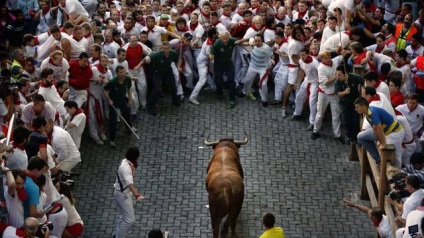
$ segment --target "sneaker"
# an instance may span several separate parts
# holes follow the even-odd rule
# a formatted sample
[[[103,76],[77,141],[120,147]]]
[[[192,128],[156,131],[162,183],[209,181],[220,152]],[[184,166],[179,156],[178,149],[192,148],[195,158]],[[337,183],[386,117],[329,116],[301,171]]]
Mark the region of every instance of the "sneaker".
[[[268,107],[269,103],[268,105],[268,102],[262,102],[262,106],[264,107]]]
[[[102,132],[102,133],[99,134],[99,136],[101,140],[106,141],[107,139],[106,135]]]
[[[319,133],[312,133],[311,137],[309,137],[313,140],[315,140],[320,137]]]
[[[184,95],[180,95],[179,102],[180,100],[180,104],[184,102],[185,98]],[[179,105],[178,104],[178,106],[179,106]]]
[[[306,130],[308,131],[312,131],[314,127],[311,123],[307,128]]]
[[[270,103],[270,105],[275,106],[281,106],[282,102],[280,101],[274,101]]]
[[[200,105],[200,103],[194,98],[190,97],[188,101],[193,104],[196,105]]]
[[[95,140],[94,138],[94,142],[99,145],[104,145],[104,143],[100,138],[96,138]]]
[[[287,117],[286,112],[284,107],[282,110],[282,117],[285,118]]]
[[[337,137],[333,138],[340,144],[343,145],[345,143],[343,138],[341,137]]]
[[[299,115],[293,115],[291,118],[291,120],[297,121],[302,119],[303,118]]]
[[[253,95],[253,93],[252,92],[248,93],[246,95],[248,99],[254,101],[258,99]]]
[[[235,101],[230,101],[230,107],[233,108],[235,107]]]
[[[116,143],[114,141],[110,141],[110,147],[116,147]]]

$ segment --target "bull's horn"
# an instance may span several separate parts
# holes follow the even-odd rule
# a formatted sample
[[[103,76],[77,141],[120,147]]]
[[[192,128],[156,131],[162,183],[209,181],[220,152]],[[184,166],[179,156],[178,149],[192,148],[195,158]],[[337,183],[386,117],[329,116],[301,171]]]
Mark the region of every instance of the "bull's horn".
[[[249,137],[247,133],[248,132],[245,132],[245,136],[243,141],[236,141],[235,139],[234,144],[238,145],[242,145],[247,144],[248,140],[249,142]]]
[[[218,144],[219,142],[220,141],[215,141],[209,142],[208,140],[209,136],[207,136],[204,141],[204,145],[209,146],[213,146]]]

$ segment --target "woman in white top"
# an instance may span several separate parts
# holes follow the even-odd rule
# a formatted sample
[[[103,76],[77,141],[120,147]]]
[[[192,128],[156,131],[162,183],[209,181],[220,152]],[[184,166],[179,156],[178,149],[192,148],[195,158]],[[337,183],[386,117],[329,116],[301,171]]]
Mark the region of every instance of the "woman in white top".
[[[59,193],[65,195],[65,196],[61,201],[62,204],[68,214],[68,220],[67,225],[64,231],[63,232],[62,237],[68,237],[72,238],[75,237],[79,237],[82,235],[84,227],[83,226],[83,222],[81,218],[74,205],[75,204],[75,200],[71,191],[70,187],[67,183],[63,182],[59,182],[56,184],[56,188]]]

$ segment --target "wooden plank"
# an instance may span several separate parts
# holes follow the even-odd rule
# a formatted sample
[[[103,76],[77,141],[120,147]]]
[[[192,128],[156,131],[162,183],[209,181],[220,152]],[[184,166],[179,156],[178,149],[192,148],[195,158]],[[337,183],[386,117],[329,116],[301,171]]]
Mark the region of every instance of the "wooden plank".
[[[369,153],[367,153],[368,162],[371,169],[372,177],[373,177],[379,191],[380,188],[380,171],[378,167],[375,162],[375,161]]]
[[[392,237],[396,237],[396,232],[399,228],[395,221],[396,215],[392,207],[389,203],[385,202],[385,210],[384,208],[385,213],[388,218],[392,233]]]
[[[371,177],[367,174],[365,177],[366,185],[370,202],[371,203],[371,207],[378,207],[378,201],[376,196],[376,192],[372,183]]]

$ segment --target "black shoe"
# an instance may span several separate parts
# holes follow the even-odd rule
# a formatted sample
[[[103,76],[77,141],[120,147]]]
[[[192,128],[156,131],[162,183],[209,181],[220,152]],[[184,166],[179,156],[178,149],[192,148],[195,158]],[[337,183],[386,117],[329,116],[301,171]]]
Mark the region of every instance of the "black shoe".
[[[334,138],[338,143],[343,145],[345,142],[343,138],[341,137],[336,137]]]
[[[313,131],[314,125],[312,125],[310,124],[307,128],[306,130],[309,131]]]
[[[268,105],[268,102],[262,102],[262,106],[264,107],[268,107],[269,103]]]
[[[181,105],[181,102],[179,101],[173,101],[173,105],[177,107]]]
[[[281,106],[282,105],[282,101],[274,101],[270,103],[270,105],[275,106]]]
[[[230,101],[230,108],[234,108],[236,104],[235,101]]]
[[[298,121],[302,119],[303,118],[299,115],[293,115],[291,118],[291,120]]]
[[[311,137],[309,137],[313,140],[315,140],[320,137],[320,134],[318,133],[312,133]]]
[[[241,98],[245,97],[245,94],[243,92],[239,92],[238,94],[237,92],[238,97]]]

